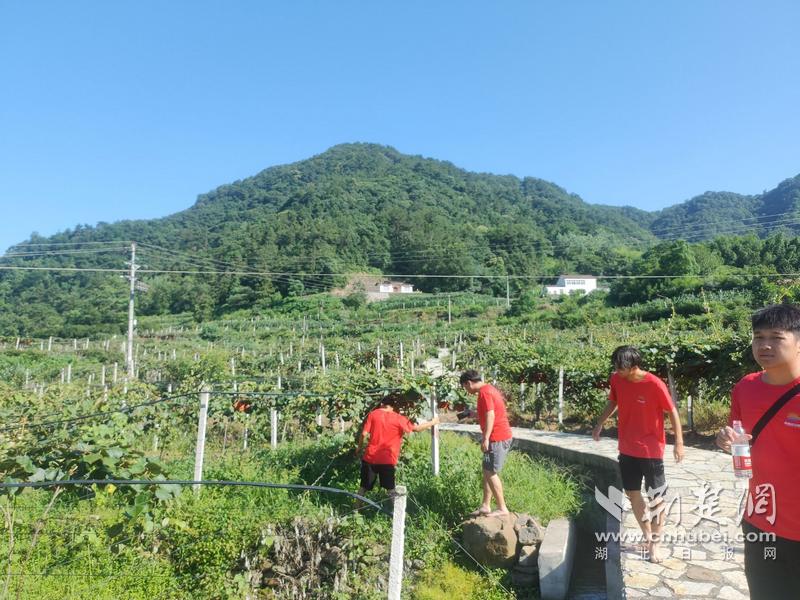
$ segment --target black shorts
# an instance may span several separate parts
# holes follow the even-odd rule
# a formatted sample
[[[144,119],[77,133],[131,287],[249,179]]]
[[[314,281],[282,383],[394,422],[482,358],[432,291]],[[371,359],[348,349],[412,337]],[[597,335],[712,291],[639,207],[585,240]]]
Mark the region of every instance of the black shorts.
[[[663,459],[643,458],[620,454],[618,458],[624,490],[629,491],[640,491],[644,479],[648,497],[663,496],[666,482]]]
[[[395,466],[390,464],[374,464],[368,463],[362,460],[361,467],[361,487],[368,491],[372,490],[380,474],[380,486],[387,490],[395,490]]]
[[[773,541],[761,537],[762,530],[743,519],[742,526],[745,537],[744,552],[744,568],[752,600],[797,600],[800,596],[796,581],[797,575],[800,570],[800,542],[775,536]]]

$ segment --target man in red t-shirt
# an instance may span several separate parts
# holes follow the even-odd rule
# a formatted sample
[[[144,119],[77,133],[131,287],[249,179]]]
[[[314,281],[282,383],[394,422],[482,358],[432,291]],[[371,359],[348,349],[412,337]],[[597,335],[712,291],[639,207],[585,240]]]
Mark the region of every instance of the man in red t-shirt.
[[[797,501],[800,496],[800,477],[796,468],[800,463],[800,394],[794,394],[764,426],[753,443],[751,451],[752,477],[749,481],[749,495],[742,523],[745,540],[745,571],[752,600],[763,600],[800,598],[796,578],[800,570],[800,513],[797,508]],[[733,389],[729,423],[718,433],[717,444],[729,453],[734,440],[733,421],[741,421],[745,432],[751,432],[762,417],[778,400],[800,383],[800,307],[783,304],[764,307],[752,315],[752,353],[763,371],[745,376]],[[765,539],[765,533],[772,539]]]
[[[415,425],[406,418],[394,411],[395,397],[388,395],[380,400],[379,407],[370,413],[360,434],[358,445],[358,455],[361,455],[367,434],[369,434],[369,442],[362,458],[360,487],[357,493],[361,497],[368,491],[372,490],[379,475],[381,486],[392,496],[395,492],[395,470],[404,433],[420,431],[430,428],[439,422],[439,417],[435,415],[432,420],[420,425]],[[362,499],[356,499],[355,508],[359,509],[362,505]]]
[[[620,346],[612,353],[611,362],[616,372],[611,376],[609,401],[592,433],[593,440],[599,441],[604,422],[618,409],[618,429],[619,464],[624,489],[647,542],[635,549],[648,553],[652,562],[661,563],[664,559],[660,552],[660,541],[663,522],[659,508],[666,486],[663,456],[665,447],[664,412],[668,413],[675,436],[674,455],[676,462],[680,462],[684,455],[682,433],[679,414],[663,381],[649,372],[642,370],[642,357],[638,350],[630,346]],[[648,505],[641,492],[643,478],[645,483],[652,513],[648,514]]]
[[[482,471],[483,502],[479,508],[470,515],[474,517],[481,515],[500,516],[509,514],[504,500],[502,484],[498,474],[512,445],[512,433],[508,420],[504,401],[500,393],[494,386],[484,383],[476,370],[467,370],[460,376],[460,384],[469,394],[478,394],[477,411],[470,411],[471,416],[477,416],[482,434],[481,447],[483,452]],[[494,496],[497,507],[493,512],[491,509],[491,497]]]

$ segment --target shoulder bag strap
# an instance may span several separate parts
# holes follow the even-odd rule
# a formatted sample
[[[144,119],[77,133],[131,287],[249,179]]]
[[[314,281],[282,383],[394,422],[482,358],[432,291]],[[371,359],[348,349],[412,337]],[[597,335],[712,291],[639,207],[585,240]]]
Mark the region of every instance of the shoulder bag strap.
[[[751,445],[755,443],[756,439],[764,428],[783,407],[800,392],[800,382],[783,395],[767,410],[754,427],[751,433],[752,437],[750,441]]]

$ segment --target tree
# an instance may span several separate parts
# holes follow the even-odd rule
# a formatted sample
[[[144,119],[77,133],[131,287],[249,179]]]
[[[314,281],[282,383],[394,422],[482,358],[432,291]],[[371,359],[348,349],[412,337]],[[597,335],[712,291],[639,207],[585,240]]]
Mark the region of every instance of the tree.
[[[291,298],[304,295],[305,287],[303,283],[298,279],[292,279],[289,283],[287,295]]]
[[[358,281],[353,285],[349,294],[342,299],[342,303],[346,306],[355,310],[357,310],[366,304],[368,300],[366,289],[362,281]]]

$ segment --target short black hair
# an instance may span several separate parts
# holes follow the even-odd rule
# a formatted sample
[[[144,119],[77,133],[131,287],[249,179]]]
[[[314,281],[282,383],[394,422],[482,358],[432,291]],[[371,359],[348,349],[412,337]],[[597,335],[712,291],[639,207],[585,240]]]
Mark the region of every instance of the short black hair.
[[[800,307],[792,304],[773,304],[760,309],[751,315],[751,323],[753,329],[778,329],[792,332],[796,335],[800,335]]]
[[[471,369],[463,372],[460,377],[460,386],[467,382],[477,382],[482,381],[482,378],[478,371],[473,369]]]
[[[379,402],[379,405],[390,406],[394,406],[396,402],[396,398],[392,393],[381,398]]]
[[[618,370],[625,370],[642,366],[642,357],[640,352],[635,347],[627,345],[616,347],[611,356],[611,362],[613,367]]]

